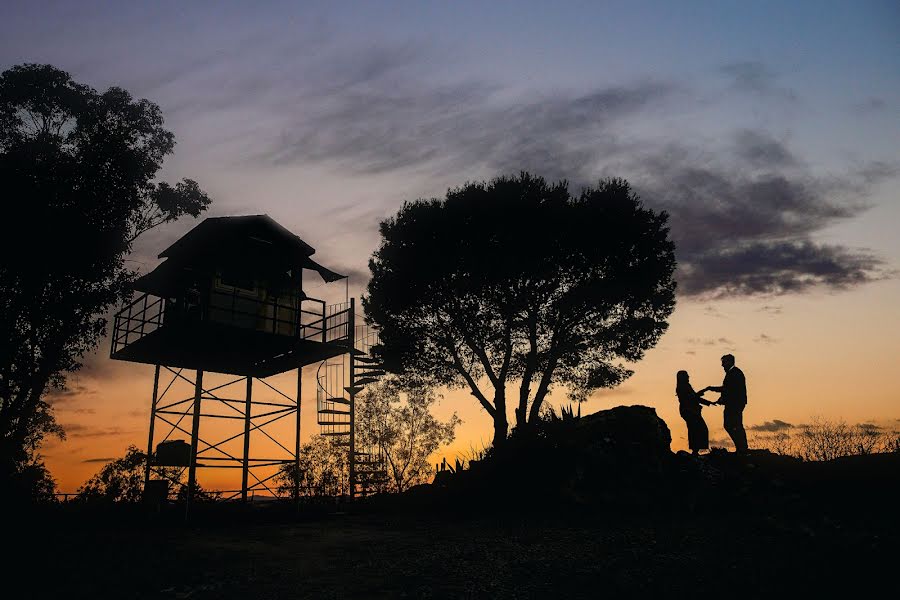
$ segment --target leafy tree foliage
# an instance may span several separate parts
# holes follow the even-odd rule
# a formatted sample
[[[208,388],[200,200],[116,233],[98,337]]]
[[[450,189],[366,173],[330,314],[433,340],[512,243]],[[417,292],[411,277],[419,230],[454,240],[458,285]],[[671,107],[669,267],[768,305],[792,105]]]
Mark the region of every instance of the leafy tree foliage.
[[[334,438],[318,435],[314,435],[308,443],[301,445],[299,471],[294,463],[283,466],[276,479],[278,493],[284,496],[292,496],[299,478],[299,491],[301,496],[316,497],[337,497],[349,494],[349,465],[347,448],[338,444]]]
[[[146,454],[131,444],[127,449],[125,456],[111,461],[103,466],[100,471],[81,486],[77,491],[77,500],[95,503],[134,503],[140,501],[143,497],[146,462]],[[169,500],[184,500],[187,492],[187,469],[180,467],[166,467],[154,470],[155,477],[160,477],[169,481]],[[193,495],[193,501],[205,501],[217,499],[221,493],[207,491],[197,485]]]
[[[378,350],[390,371],[411,373],[437,384],[468,389],[494,421],[494,445],[502,444],[508,434],[507,387],[518,381],[518,397],[513,399],[517,428],[539,420],[541,408],[553,386],[565,386],[572,400],[581,400],[598,388],[615,386],[633,373],[623,363],[637,361],[661,338],[674,305],[674,246],[668,237],[667,214],[646,209],[624,179],[608,179],[574,197],[565,182],[552,184],[524,172],[519,177],[502,177],[449,190],[444,198],[406,202],[397,215],[381,223],[382,243],[369,262],[372,275],[363,304],[369,319],[380,327],[381,345]]]
[[[46,434],[64,435],[45,399],[48,389],[64,387],[66,375],[80,368],[83,356],[95,347],[106,328],[105,313],[122,297],[132,274],[124,262],[134,240],[144,231],[186,215],[197,217],[211,201],[191,179],[171,185],[153,181],[165,156],[173,151],[175,136],[164,128],[160,107],[146,100],[134,100],[127,91],[114,87],[100,93],[71,79],[68,73],[47,65],[24,64],[0,73],[0,177],[8,200],[0,234],[0,334],[4,341],[0,348],[0,482],[10,482],[21,475],[26,466],[40,460],[35,453]]]
[[[384,459],[389,482],[388,491],[401,492],[413,485],[426,482],[434,473],[428,458],[443,445],[451,443],[455,438],[455,429],[462,422],[455,413],[447,422],[440,422],[430,411],[439,398],[431,388],[420,386],[404,389],[397,379],[389,379],[369,389],[357,399],[357,443],[359,447],[375,449]]]
[[[146,454],[131,444],[128,448],[124,457],[112,461],[103,466],[101,470],[78,489],[77,494],[79,500],[87,501],[126,502],[139,502],[143,494]]]

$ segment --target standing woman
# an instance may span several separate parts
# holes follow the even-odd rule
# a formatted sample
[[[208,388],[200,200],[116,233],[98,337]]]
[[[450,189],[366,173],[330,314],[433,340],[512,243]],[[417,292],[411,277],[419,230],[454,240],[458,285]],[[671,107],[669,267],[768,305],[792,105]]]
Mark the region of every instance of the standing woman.
[[[709,449],[709,437],[708,428],[701,414],[702,405],[708,406],[712,404],[701,397],[705,389],[698,393],[692,388],[687,371],[682,370],[677,372],[676,381],[676,392],[679,402],[679,411],[687,426],[689,446],[693,455],[698,455],[700,450]]]

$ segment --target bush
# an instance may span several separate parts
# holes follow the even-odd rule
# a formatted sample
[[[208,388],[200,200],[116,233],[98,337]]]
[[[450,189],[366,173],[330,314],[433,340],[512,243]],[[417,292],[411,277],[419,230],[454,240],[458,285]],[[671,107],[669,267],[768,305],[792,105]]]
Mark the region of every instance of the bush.
[[[854,456],[885,452],[900,452],[900,432],[885,430],[869,423],[850,425],[843,421],[832,421],[816,417],[810,423],[765,436],[756,436],[753,446],[766,448],[778,454],[798,457],[806,461],[827,461],[846,456]]]

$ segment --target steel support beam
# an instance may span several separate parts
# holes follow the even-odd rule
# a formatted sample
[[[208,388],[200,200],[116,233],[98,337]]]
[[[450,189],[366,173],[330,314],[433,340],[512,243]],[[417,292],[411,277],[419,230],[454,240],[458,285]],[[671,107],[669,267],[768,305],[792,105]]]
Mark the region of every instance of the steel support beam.
[[[144,479],[145,491],[151,475],[154,436],[155,428],[155,422],[158,399],[158,388],[160,372],[160,365],[156,365],[155,368],[153,389],[150,415],[150,419]]]
[[[197,370],[196,375],[193,414],[191,441],[191,450],[188,483],[188,488],[186,496],[186,517],[189,515],[190,505],[193,499],[196,487],[196,474],[201,408],[203,370]]]
[[[243,502],[247,502],[249,467],[250,433],[252,402],[252,376],[246,377],[246,386],[245,409],[244,422],[243,445],[242,479],[241,498]]]

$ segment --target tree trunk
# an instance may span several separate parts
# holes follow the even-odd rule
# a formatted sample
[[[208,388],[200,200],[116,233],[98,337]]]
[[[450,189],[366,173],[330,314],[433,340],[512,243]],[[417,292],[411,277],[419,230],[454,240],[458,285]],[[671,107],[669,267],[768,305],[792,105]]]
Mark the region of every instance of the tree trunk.
[[[508,429],[508,421],[504,412],[500,414],[499,410],[494,419],[494,435],[492,443],[493,447],[497,448],[503,445],[507,439]]]
[[[508,426],[507,411],[505,393],[505,387],[502,385],[495,389],[494,400],[494,406],[496,410],[494,416],[494,432],[493,445],[495,448],[503,444],[506,440],[508,432]]]

